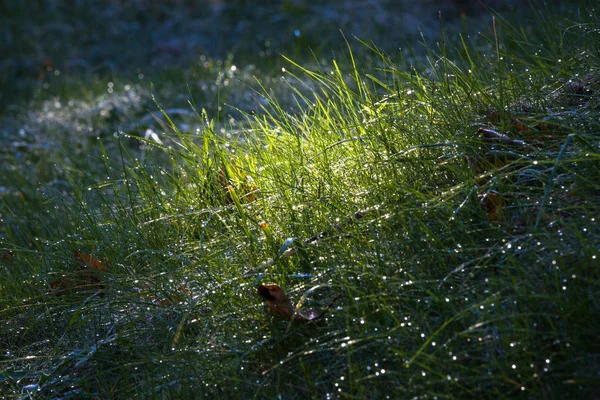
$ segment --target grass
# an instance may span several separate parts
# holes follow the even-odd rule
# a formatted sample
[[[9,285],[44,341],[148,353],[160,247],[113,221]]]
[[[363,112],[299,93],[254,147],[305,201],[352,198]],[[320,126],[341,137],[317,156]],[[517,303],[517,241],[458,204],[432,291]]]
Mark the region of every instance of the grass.
[[[589,398],[598,394],[598,246],[599,240],[598,39],[598,19],[583,5],[577,20],[562,20],[543,13],[525,30],[498,16],[489,30],[475,38],[442,36],[438,44],[396,60],[369,43],[359,44],[374,56],[369,62],[353,57],[352,46],[334,62],[307,67],[289,58],[281,87],[257,83],[261,109],[232,111],[248,117],[243,123],[225,122],[219,109],[205,111],[191,103],[186,121],[171,120],[175,113],[158,105],[147,136],[107,132],[85,146],[86,158],[67,151],[62,162],[34,154],[25,154],[28,170],[15,159],[5,164],[10,173],[3,178],[0,289],[1,331],[0,389],[8,398],[252,398],[488,398],[492,397]],[[289,321],[269,313],[255,288],[264,283],[278,283],[301,306],[323,309],[338,298],[318,322]],[[82,261],[86,253],[102,262]]]

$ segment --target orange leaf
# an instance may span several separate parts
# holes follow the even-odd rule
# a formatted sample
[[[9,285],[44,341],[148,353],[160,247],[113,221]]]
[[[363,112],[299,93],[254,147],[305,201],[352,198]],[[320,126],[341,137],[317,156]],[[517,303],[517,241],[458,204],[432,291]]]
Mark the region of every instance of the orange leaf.
[[[526,131],[530,131],[533,129],[526,124],[518,119],[514,118],[512,118],[511,121],[512,127],[516,129],[516,130],[520,132]]]
[[[489,221],[495,222],[499,222],[502,218],[502,210],[506,204],[505,198],[497,192],[493,190],[488,191],[488,192],[478,195],[481,204],[487,212],[487,217]]]
[[[76,251],[73,256],[80,264],[75,271],[61,276],[50,283],[52,290],[52,294],[58,295],[75,292],[92,290],[96,291],[105,289],[105,283],[101,278],[99,274],[105,270],[104,263],[94,256]]]
[[[336,296],[330,304],[324,310],[318,310],[310,308],[302,308],[297,311],[294,304],[281,288],[278,284],[265,284],[258,286],[257,291],[260,296],[264,298],[268,306],[268,311],[272,313],[283,317],[289,320],[314,321],[319,319],[324,316],[334,303],[340,296]]]
[[[105,269],[104,263],[94,256],[89,254],[81,253],[75,250],[74,255],[75,260],[79,261],[84,264],[96,270],[96,271],[103,272]]]
[[[291,319],[294,315],[295,311],[295,306],[278,284],[267,284],[265,285],[259,285],[257,289],[259,295],[265,299],[268,306],[268,311],[274,314],[282,316],[287,319]]]

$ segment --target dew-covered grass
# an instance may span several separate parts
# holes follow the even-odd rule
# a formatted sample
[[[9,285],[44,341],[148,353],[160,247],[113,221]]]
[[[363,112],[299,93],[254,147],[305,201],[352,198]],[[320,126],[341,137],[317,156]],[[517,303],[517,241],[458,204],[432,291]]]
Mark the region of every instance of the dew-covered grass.
[[[36,136],[21,156],[3,154],[0,260],[0,391],[8,398],[186,398],[592,398],[598,395],[599,242],[600,179],[598,20],[590,4],[566,20],[543,12],[525,29],[502,16],[490,17],[488,29],[475,37],[450,37],[441,32],[438,44],[391,56],[370,43],[350,40],[345,52],[324,63],[283,58],[275,81],[252,79],[252,73],[230,59],[214,75],[216,104],[229,103],[229,109],[210,108],[188,96],[184,107],[155,91],[155,102],[145,86],[114,80],[99,102],[41,103],[49,109],[27,127],[51,127],[64,141],[50,152]],[[268,311],[256,288],[269,282],[279,284],[300,307],[327,310],[317,321],[287,320]],[[61,122],[70,119],[89,132],[86,141]]]

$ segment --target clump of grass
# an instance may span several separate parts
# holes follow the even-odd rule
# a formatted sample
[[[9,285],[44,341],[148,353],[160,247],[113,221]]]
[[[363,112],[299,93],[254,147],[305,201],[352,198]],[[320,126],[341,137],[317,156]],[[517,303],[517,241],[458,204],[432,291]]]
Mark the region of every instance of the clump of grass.
[[[12,396],[73,397],[228,397],[239,398],[374,397],[584,397],[593,395],[598,383],[596,372],[598,302],[598,152],[598,30],[593,19],[567,28],[552,53],[503,20],[494,20],[488,39],[491,51],[474,51],[486,43],[441,40],[441,47],[407,69],[373,47],[380,68],[364,73],[351,56],[319,71],[290,62],[290,88],[297,102],[291,111],[267,93],[263,112],[249,118],[247,130],[220,134],[205,111],[195,110],[201,130],[186,132],[163,113],[168,133],[149,141],[143,162],[121,142],[116,160],[100,145],[97,162],[103,173],[68,172],[63,191],[49,191],[40,206],[52,211],[11,226],[2,242],[1,290],[3,334],[2,390]],[[257,284],[275,282],[306,307],[324,308],[339,297],[324,317],[314,322],[288,321],[267,313],[256,291]],[[101,269],[82,262],[73,253],[92,255],[103,263]],[[71,284],[93,274],[93,284]],[[562,30],[559,24],[543,38]]]

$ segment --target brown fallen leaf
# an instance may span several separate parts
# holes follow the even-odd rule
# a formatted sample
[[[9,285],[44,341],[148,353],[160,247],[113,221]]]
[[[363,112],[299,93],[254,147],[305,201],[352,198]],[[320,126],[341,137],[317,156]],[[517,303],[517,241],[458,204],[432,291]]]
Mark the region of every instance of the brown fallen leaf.
[[[478,198],[480,199],[480,203],[486,211],[487,219],[491,222],[500,222],[502,219],[502,215],[503,209],[506,204],[506,199],[495,190],[490,190],[485,193],[478,194]]]
[[[106,286],[101,277],[101,273],[105,271],[105,267],[104,263],[94,256],[88,254],[75,251],[73,255],[74,259],[79,262],[77,269],[71,273],[65,274],[51,282],[50,286],[54,295],[60,295],[77,292],[86,291],[102,291]]]
[[[278,284],[266,284],[264,285],[259,285],[257,289],[259,295],[265,299],[268,306],[268,311],[274,314],[282,316],[287,319],[293,319],[295,312],[295,307],[292,301],[284,292]]]
[[[317,310],[308,308],[301,308],[297,310],[292,300],[288,297],[280,286],[276,284],[260,284],[257,289],[258,294],[265,299],[268,306],[268,311],[274,314],[279,315],[289,320],[296,320],[308,322],[317,320],[323,317],[335,302],[339,299],[340,295],[336,296],[327,307],[321,310]]]
[[[81,262],[85,266],[89,266],[97,271],[101,272],[105,271],[105,267],[103,262],[96,257],[92,255],[84,253],[80,253],[76,250],[74,253],[74,259]]]
[[[513,129],[517,130],[518,132],[531,131],[532,129],[529,125],[520,120],[516,118],[511,118],[510,122]]]

